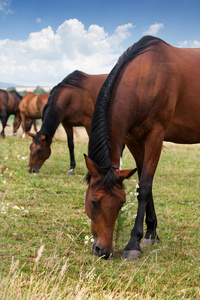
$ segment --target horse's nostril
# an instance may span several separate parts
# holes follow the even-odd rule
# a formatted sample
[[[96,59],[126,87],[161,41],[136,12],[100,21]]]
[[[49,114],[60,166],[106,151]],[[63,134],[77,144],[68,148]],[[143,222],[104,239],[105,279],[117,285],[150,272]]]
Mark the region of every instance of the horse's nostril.
[[[99,246],[95,246],[95,254],[99,256],[101,256],[101,252],[100,254],[101,250]]]
[[[36,172],[33,168],[32,173],[36,173]]]

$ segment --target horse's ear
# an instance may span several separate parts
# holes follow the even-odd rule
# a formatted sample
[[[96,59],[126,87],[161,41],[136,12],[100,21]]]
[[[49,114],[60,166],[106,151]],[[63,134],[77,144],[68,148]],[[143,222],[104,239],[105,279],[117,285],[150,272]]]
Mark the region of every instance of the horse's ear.
[[[90,158],[85,154],[84,155],[86,166],[88,170],[94,178],[101,176],[101,174],[97,167],[96,166]]]
[[[37,134],[31,133],[29,130],[27,133],[30,137],[34,138],[36,135]]]
[[[137,170],[137,168],[133,169],[121,170],[117,170],[116,172],[116,175],[121,182],[125,179],[127,179],[131,177]]]

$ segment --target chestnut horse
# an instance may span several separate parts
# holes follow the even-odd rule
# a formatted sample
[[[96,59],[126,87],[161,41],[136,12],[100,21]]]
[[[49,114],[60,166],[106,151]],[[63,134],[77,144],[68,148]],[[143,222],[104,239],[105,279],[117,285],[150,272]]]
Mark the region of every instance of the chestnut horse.
[[[69,152],[70,152],[70,168],[67,173],[71,175],[75,174],[74,169],[76,164],[74,155],[73,126],[84,126],[89,135],[92,114],[98,93],[107,76],[108,75],[90,75],[79,71],[75,71],[70,74],[52,90],[47,104],[44,109],[43,122],[40,131],[36,134],[38,135],[30,134],[33,138],[33,142],[30,146],[30,157],[29,164],[30,168],[29,172],[36,172],[38,173],[45,160],[48,159],[51,153],[51,148],[50,148],[54,134],[60,123],[62,123],[67,135]]]
[[[174,47],[155,37],[145,36],[126,51],[120,58],[110,73],[101,89],[95,107],[91,127],[88,150],[88,156],[85,155],[86,165],[88,169],[87,179],[88,185],[85,201],[85,212],[91,220],[91,230],[94,238],[93,253],[99,256],[110,257],[113,253],[113,233],[116,220],[120,209],[126,200],[123,184],[124,179],[128,178],[137,170],[119,170],[120,154],[124,140],[135,160],[139,177],[138,198],[138,208],[137,215],[130,239],[123,253],[123,258],[136,259],[141,256],[140,242],[143,237],[143,225],[145,213],[147,229],[142,245],[153,244],[159,241],[156,231],[157,219],[154,207],[152,191],[152,183],[162,149],[163,141],[185,144],[200,143],[200,49],[183,49]]]
[[[49,95],[48,93],[37,95],[36,94],[32,92],[28,92],[23,98],[20,103],[19,106],[20,114],[18,114],[14,123],[14,130],[18,129],[22,121],[22,126],[23,132],[22,136],[24,139],[25,135],[26,127],[25,125],[27,119],[31,119],[33,122],[35,132],[37,132],[36,119],[41,119],[44,107],[48,101]]]
[[[13,114],[16,116],[18,112],[18,107],[20,102],[22,98],[15,90],[8,92],[6,90],[0,89],[0,117],[2,124],[3,130],[2,128],[1,135],[3,137],[5,137],[5,129],[9,116]]]

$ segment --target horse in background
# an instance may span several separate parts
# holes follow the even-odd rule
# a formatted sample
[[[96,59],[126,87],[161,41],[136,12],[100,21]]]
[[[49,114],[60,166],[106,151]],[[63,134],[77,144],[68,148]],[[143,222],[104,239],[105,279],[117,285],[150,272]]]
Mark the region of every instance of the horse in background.
[[[14,130],[18,129],[21,123],[22,123],[22,129],[23,131],[22,138],[25,138],[26,126],[26,121],[28,120],[32,120],[35,132],[37,132],[36,119],[41,119],[42,117],[43,110],[48,100],[50,94],[46,93],[38,95],[32,92],[28,92],[23,98],[20,103],[19,106],[19,113],[16,118],[14,124]]]
[[[44,109],[43,118],[43,122],[40,131],[36,134],[28,134],[34,138],[30,146],[30,155],[29,164],[30,168],[29,172],[33,172],[38,173],[41,167],[51,154],[51,148],[50,148],[54,134],[61,122],[67,135],[68,145],[70,156],[70,168],[67,173],[71,175],[75,174],[74,169],[76,164],[75,161],[74,151],[73,130],[73,126],[84,126],[89,136],[91,119],[98,93],[108,74],[96,75],[90,75],[79,71],[75,71],[70,74],[61,82],[52,89],[48,102]]]
[[[185,144],[191,144],[200,143],[200,49],[184,48],[176,48],[155,37],[146,36],[129,48],[120,58],[108,76],[99,93],[93,114],[89,139],[88,156],[84,155],[88,172],[87,177],[88,187],[85,199],[85,212],[91,220],[91,230],[94,238],[93,253],[100,257],[109,258],[113,253],[113,232],[118,214],[126,199],[123,185],[123,181],[135,173],[136,169],[124,170],[119,170],[120,154],[124,140],[136,163],[139,180],[137,188],[138,208],[137,215],[130,239],[124,250],[123,259],[137,259],[142,255],[141,246],[160,242],[156,232],[157,220],[153,199],[152,188],[154,175],[158,164],[163,144],[163,141]],[[147,229],[142,244],[140,245],[143,235],[143,226],[145,214]]]
[[[9,116],[13,114],[16,117],[19,111],[19,104],[22,98],[22,96],[17,92],[15,90],[8,92],[6,90],[0,89],[0,117],[2,124],[2,128],[1,135],[4,139],[5,137],[5,128],[7,124],[7,119],[8,121]],[[14,128],[14,124],[13,122],[13,126]],[[13,128],[13,132],[14,134],[14,130]]]

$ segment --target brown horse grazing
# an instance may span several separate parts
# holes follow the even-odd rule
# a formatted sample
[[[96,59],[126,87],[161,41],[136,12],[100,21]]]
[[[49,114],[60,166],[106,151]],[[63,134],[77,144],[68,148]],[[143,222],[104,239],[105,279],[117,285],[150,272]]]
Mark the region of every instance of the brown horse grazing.
[[[37,95],[36,94],[32,92],[28,92],[23,98],[20,103],[19,106],[20,114],[18,114],[14,123],[14,130],[17,130],[22,122],[23,133],[22,137],[24,138],[25,137],[26,125],[25,126],[26,122],[27,119],[31,119],[33,123],[35,132],[37,132],[36,121],[36,119],[41,119],[44,107],[48,101],[49,95],[48,93]]]
[[[154,207],[152,191],[152,184],[162,148],[163,141],[185,144],[200,143],[200,49],[184,49],[173,47],[158,38],[146,36],[133,45],[122,55],[102,86],[96,103],[92,120],[89,142],[88,156],[85,155],[86,165],[88,169],[87,180],[89,185],[86,193],[85,204],[86,213],[91,220],[91,229],[94,237],[93,254],[107,258],[113,254],[113,232],[116,220],[120,209],[126,201],[123,185],[123,180],[131,176],[136,170],[119,170],[120,153],[124,140],[136,162],[139,177],[138,200],[138,209],[134,227],[131,232],[131,237],[123,253],[123,258],[136,259],[141,256],[140,242],[143,237],[143,225],[145,212],[147,229],[142,245],[153,244],[159,241],[156,231],[157,219]]]
[[[1,135],[3,137],[5,137],[5,129],[9,116],[13,114],[16,116],[19,110],[18,109],[19,104],[22,98],[15,90],[13,91],[8,92],[2,89],[0,89],[0,117],[2,124],[3,130],[2,128]],[[14,124],[13,125],[14,127]]]
[[[74,153],[73,130],[73,126],[84,126],[89,135],[92,114],[98,93],[107,76],[108,75],[90,75],[79,71],[75,71],[70,74],[52,90],[47,104],[44,109],[42,128],[36,135],[32,134],[33,138],[33,142],[30,146],[30,161],[29,159],[30,172],[38,172],[46,159],[48,159],[51,153],[50,144],[51,146],[53,135],[61,122],[67,134],[69,153],[70,151],[70,168],[67,174],[74,175],[75,161]]]

